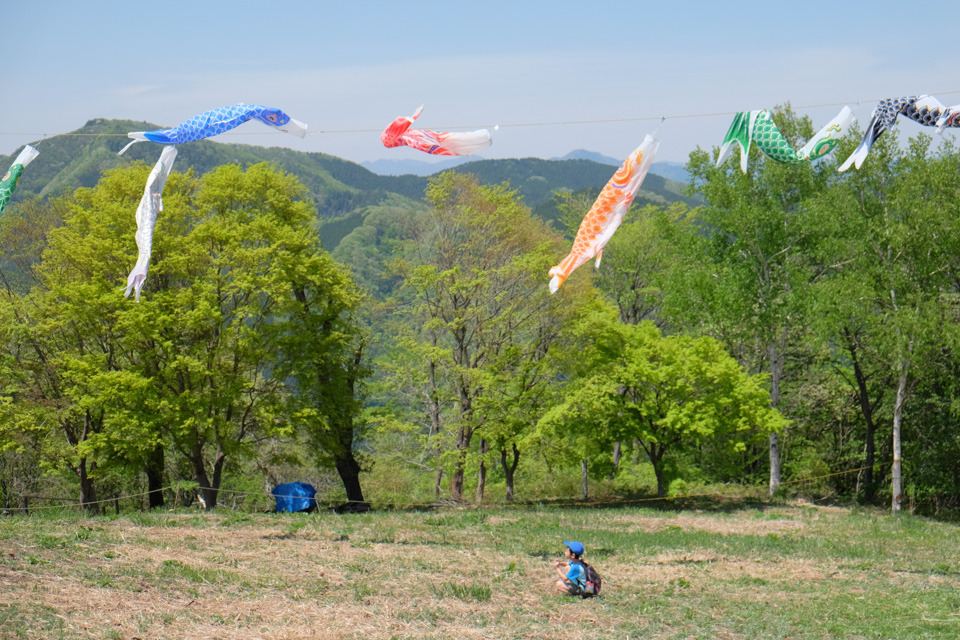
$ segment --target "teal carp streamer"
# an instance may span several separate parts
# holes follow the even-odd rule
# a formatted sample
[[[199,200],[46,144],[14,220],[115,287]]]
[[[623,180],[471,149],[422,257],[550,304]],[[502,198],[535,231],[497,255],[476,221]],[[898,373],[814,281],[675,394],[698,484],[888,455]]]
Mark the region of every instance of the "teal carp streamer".
[[[24,169],[39,153],[34,147],[27,144],[17,157],[9,169],[0,181],[0,215],[11,198]]]
[[[746,174],[750,147],[752,143],[768,157],[777,162],[787,164],[799,164],[812,161],[826,156],[833,150],[855,121],[852,111],[846,105],[838,115],[813,136],[799,151],[793,149],[789,142],[784,138],[773,120],[769,110],[760,110],[737,113],[723,141],[717,163],[718,168],[730,155],[736,143],[741,149],[741,169]]]

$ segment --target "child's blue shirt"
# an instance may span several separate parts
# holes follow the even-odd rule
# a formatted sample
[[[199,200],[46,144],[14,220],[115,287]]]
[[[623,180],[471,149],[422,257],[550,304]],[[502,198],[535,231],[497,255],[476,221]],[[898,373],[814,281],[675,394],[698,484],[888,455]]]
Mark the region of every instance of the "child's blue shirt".
[[[569,570],[565,577],[573,584],[581,588],[585,587],[586,581],[586,571],[582,564],[571,561],[569,564]]]

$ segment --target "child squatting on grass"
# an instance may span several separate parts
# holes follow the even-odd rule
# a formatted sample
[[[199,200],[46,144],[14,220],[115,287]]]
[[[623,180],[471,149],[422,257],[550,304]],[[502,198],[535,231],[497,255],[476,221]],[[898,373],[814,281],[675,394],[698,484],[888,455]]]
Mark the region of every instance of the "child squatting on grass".
[[[583,594],[586,584],[586,571],[581,559],[585,550],[582,543],[575,541],[563,541],[567,548],[564,553],[568,561],[555,561],[556,570],[561,579],[556,584],[557,590],[569,595],[578,596]]]

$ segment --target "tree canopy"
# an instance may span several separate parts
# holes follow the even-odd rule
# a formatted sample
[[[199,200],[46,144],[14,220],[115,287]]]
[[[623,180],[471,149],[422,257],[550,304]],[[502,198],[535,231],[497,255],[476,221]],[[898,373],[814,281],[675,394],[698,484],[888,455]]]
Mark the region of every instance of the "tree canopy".
[[[0,223],[0,495],[7,509],[23,505],[41,481],[73,493],[91,510],[120,495],[147,495],[147,507],[198,495],[208,509],[223,503],[225,491],[257,503],[278,482],[305,478],[321,484],[322,494],[362,510],[373,504],[556,497],[590,485],[608,494],[674,496],[698,484],[736,483],[943,512],[958,508],[958,372],[960,152],[921,135],[902,145],[889,134],[880,139],[860,171],[836,172],[855,135],[832,156],[807,165],[781,165],[755,151],[746,174],[732,164],[716,167],[717,149],[691,153],[689,193],[636,203],[606,248],[600,269],[581,268],[556,295],[549,294],[547,270],[560,259],[595,194],[574,179],[537,216],[510,183],[485,184],[462,168],[430,178],[423,192],[360,197],[349,185],[365,177],[346,165],[322,159],[351,209],[340,219],[318,209],[312,186],[270,164],[223,164],[204,173],[173,173],[166,186],[150,270],[139,304],[121,295],[136,252],[134,215],[150,167],[138,163],[101,172],[90,186],[57,198],[20,197]],[[812,134],[812,124],[786,107],[775,112],[780,130],[794,145]],[[499,161],[503,177],[537,178]]]

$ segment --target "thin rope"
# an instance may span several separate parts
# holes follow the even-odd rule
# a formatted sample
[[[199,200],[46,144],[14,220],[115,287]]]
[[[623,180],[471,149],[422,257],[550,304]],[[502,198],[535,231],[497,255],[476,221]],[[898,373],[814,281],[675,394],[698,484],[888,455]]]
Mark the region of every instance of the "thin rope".
[[[213,490],[220,494],[226,494],[248,496],[260,496],[268,498],[284,497],[289,498],[306,498],[318,504],[368,504],[375,502],[384,508],[403,509],[422,508],[426,507],[433,508],[447,504],[461,504],[451,499],[428,502],[395,502],[363,501],[344,499],[327,499],[309,498],[299,495],[275,494],[267,492],[222,489],[214,489],[207,487],[197,487],[196,490]],[[10,507],[2,510],[9,512],[26,511],[38,511],[71,507],[87,508],[91,505],[103,504],[145,496],[158,491],[162,492],[178,488],[178,484],[158,489],[80,504],[76,498],[36,498],[44,500],[64,500],[78,502],[73,505],[58,505],[35,507]],[[727,497],[724,493],[713,491],[704,493],[682,494],[674,496],[604,500],[590,500],[588,505],[593,506],[680,500],[704,497]],[[863,471],[872,467],[869,465],[832,473],[781,482],[779,486],[807,483],[832,477]],[[583,505],[585,501],[565,498],[556,500],[550,503],[558,506],[571,505]],[[524,504],[504,504],[495,506],[499,508],[525,508]],[[757,489],[766,488],[761,485],[746,485],[750,488]],[[873,467],[882,466],[882,463],[874,463]],[[540,504],[548,501],[541,499]]]
[[[175,485],[134,494],[130,494],[116,497],[93,501],[89,501],[81,504],[79,498],[59,498],[37,497],[31,499],[77,502],[77,504],[65,506],[69,507],[79,507],[86,508],[91,505],[114,503],[120,500],[126,500],[145,496],[158,491],[161,492],[179,488]],[[52,506],[30,507],[12,507],[0,508],[0,511],[12,512],[19,511],[36,511],[54,509],[63,509],[65,505],[50,505]]]
[[[653,121],[669,119],[689,119],[706,118],[735,115],[741,111],[720,111],[682,114],[600,119],[543,121],[471,125],[434,125],[430,129],[443,129],[512,128],[606,124]],[[0,135],[33,136],[41,136],[45,139],[61,136],[92,137],[127,137],[127,133],[60,133],[51,135],[37,132],[0,132]],[[794,106],[790,106],[795,110],[803,110],[878,102],[886,98],[866,98],[864,99]],[[380,133],[383,128],[369,129],[308,129],[307,134],[355,134]],[[267,136],[282,135],[279,131],[244,132],[231,131],[217,135],[228,136],[245,136],[262,135]],[[934,96],[960,94],[960,89],[927,94]]]

